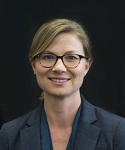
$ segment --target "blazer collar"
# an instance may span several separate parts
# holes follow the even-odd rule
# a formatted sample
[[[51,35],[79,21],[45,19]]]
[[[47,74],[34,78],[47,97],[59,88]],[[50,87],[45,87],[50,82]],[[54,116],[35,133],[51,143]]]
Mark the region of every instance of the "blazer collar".
[[[85,100],[83,96],[81,96],[82,100],[82,109],[79,125],[77,130],[76,139],[74,145],[74,150],[78,149],[79,150],[94,150],[99,136],[100,128],[97,127],[93,125],[94,121],[95,123],[97,119],[96,118],[95,109],[94,111],[94,106],[87,101]]]

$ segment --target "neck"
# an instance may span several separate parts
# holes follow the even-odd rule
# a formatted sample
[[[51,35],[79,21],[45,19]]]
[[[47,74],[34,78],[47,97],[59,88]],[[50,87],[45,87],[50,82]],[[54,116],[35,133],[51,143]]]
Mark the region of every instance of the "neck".
[[[60,99],[56,97],[48,96],[50,95],[45,94],[44,101],[44,107],[46,112],[47,120],[49,124],[49,125],[53,126],[68,127],[70,126],[71,128],[72,125],[76,114],[81,102],[81,100],[79,92],[75,93],[75,94],[71,96],[66,98]]]

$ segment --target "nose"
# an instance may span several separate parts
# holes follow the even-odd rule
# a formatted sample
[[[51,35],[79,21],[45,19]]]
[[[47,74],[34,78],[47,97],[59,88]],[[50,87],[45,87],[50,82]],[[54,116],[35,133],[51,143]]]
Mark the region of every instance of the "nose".
[[[62,72],[66,72],[66,68],[65,65],[64,65],[62,60],[60,59],[59,58],[54,66],[53,65],[52,71],[61,73]]]

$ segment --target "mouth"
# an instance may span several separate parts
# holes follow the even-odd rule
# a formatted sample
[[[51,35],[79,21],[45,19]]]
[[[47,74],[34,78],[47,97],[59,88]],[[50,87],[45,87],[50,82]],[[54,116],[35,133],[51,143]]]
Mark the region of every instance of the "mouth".
[[[64,83],[68,81],[69,80],[71,79],[61,78],[62,79],[58,78],[49,78],[51,81],[59,83]]]

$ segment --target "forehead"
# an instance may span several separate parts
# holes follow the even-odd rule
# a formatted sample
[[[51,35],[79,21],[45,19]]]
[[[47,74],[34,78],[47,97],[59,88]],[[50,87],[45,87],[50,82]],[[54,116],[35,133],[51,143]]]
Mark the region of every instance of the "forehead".
[[[72,51],[70,52],[76,52],[82,54],[84,53],[84,51],[82,43],[76,35],[69,33],[62,33],[58,35],[53,39],[53,40],[49,46],[45,49],[45,51],[49,51],[54,53],[55,52],[61,52],[59,53],[63,52],[64,53]]]

